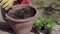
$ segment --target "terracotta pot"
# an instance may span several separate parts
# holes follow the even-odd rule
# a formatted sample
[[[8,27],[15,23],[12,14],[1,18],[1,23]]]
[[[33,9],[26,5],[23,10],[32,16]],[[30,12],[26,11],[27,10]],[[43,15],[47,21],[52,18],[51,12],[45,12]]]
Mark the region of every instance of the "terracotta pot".
[[[29,33],[31,30],[34,23],[34,22],[38,16],[38,12],[39,13],[36,8],[33,7],[28,5],[16,5],[14,6],[13,6],[11,10],[9,10],[8,14],[5,14],[9,23],[10,23],[12,28],[13,28],[16,33],[17,34],[29,34]],[[15,12],[17,10],[23,9],[24,8],[28,8],[29,9],[33,8],[34,11],[36,11],[35,15],[32,17],[25,19],[15,19],[9,16],[11,12],[12,13]]]

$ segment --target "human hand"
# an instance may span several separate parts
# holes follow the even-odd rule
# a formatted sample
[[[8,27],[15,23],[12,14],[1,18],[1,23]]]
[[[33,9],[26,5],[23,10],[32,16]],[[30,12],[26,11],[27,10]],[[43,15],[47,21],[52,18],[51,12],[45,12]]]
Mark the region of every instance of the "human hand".
[[[3,9],[4,8],[6,10],[7,10],[13,6],[14,2],[14,0],[0,0],[0,7],[1,5]]]

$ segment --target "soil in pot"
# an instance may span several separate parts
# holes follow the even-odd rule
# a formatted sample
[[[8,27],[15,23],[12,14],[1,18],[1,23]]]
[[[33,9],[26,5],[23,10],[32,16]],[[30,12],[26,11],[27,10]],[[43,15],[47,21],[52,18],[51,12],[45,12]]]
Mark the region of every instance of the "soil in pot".
[[[17,19],[25,19],[31,17],[33,17],[35,15],[36,11],[35,10],[23,8],[24,9],[18,10],[17,10],[13,13],[10,14],[11,17]]]

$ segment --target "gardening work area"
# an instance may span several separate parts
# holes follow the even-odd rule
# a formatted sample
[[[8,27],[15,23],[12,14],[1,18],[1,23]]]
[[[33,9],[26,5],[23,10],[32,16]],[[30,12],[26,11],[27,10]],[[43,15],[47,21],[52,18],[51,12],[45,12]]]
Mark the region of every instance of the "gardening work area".
[[[26,34],[27,33],[27,34],[60,34],[60,0],[33,0],[31,1],[31,5],[35,6],[36,8],[33,7],[28,5],[16,5],[16,6],[14,6],[15,8],[11,9],[6,15],[7,18],[6,19],[9,19],[7,20],[9,23],[7,23],[4,20],[2,20],[2,17],[0,17],[1,18],[0,21],[3,21],[0,23],[0,34],[15,34],[18,33],[18,34]],[[2,10],[0,10],[0,12],[2,14],[2,12],[1,12]],[[28,32],[30,31],[30,33],[27,33]],[[2,16],[1,14],[0,16]],[[7,26],[6,24],[8,24]],[[11,24],[11,26],[9,24]],[[12,29],[11,27],[13,27]],[[22,7],[20,8],[20,7]],[[20,20],[20,19],[22,19]],[[15,32],[15,31],[17,31]],[[18,31],[20,31],[18,32]],[[19,33],[19,32],[21,32]],[[15,8],[16,8],[16,9]],[[37,11],[38,10],[38,11]],[[37,18],[38,17],[38,18]],[[20,26],[20,27],[19,27]]]

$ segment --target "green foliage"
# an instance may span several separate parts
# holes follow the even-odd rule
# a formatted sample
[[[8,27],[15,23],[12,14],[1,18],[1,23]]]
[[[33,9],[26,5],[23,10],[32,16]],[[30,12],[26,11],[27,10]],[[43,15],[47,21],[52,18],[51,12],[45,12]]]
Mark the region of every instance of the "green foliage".
[[[55,29],[56,27],[56,23],[48,17],[47,17],[43,15],[39,16],[39,17],[35,22],[34,26],[41,29],[44,25],[46,29],[50,29],[48,28]]]

